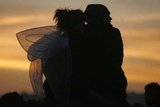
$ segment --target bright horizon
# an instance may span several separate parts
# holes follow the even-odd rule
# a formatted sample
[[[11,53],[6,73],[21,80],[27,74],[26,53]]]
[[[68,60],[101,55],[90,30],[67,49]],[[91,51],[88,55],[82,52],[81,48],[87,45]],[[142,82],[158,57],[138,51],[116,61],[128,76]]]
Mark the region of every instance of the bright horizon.
[[[98,3],[103,4],[108,7],[111,13],[112,21],[112,25],[120,29],[122,37],[124,44],[124,57],[123,68],[128,81],[128,87],[127,91],[130,92],[143,93],[145,85],[151,82],[160,82],[160,20],[160,6],[159,8],[160,0],[122,0],[113,0],[109,1],[105,0],[83,0],[79,1],[67,0],[31,0],[26,1],[14,0],[7,0],[5,1],[0,1],[0,49],[1,47],[0,56],[0,95],[9,92],[13,91],[24,92],[33,92],[30,84],[28,71],[29,67],[29,62],[26,57],[26,53],[21,47],[16,38],[16,33],[20,31],[35,27],[43,26],[54,25],[52,19],[54,12],[57,8],[70,8],[74,9],[79,8],[85,10],[87,4],[94,3]]]

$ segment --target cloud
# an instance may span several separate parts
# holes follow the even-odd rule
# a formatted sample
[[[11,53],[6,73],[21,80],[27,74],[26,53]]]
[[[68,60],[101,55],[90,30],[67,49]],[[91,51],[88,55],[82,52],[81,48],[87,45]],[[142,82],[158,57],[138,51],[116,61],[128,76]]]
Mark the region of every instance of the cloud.
[[[2,24],[0,25],[10,25],[15,24],[13,25],[21,23],[26,23],[32,21],[33,17],[25,16],[13,16],[11,17],[5,17],[7,18],[3,17],[5,18],[1,19],[0,23]]]
[[[152,53],[148,54],[149,53],[142,51],[144,50],[139,51],[133,50],[127,50],[129,51],[125,54],[123,66],[125,72],[128,80],[130,82],[134,82],[141,83],[155,81],[160,82],[159,78],[160,72],[159,73],[160,67],[160,57],[157,53],[158,56],[156,56]],[[153,55],[150,55],[151,54]]]
[[[151,18],[147,17],[149,18],[145,18],[145,16],[148,17],[146,16],[148,15],[144,15],[144,17],[136,17],[135,19],[133,18],[128,19],[130,20],[125,20],[124,24],[125,23],[124,27],[125,25],[125,28],[140,29],[145,29],[149,28],[154,29],[160,29],[160,13],[158,17],[157,16],[149,17]]]
[[[82,7],[84,8],[87,3],[101,2],[107,5],[111,13],[113,20],[113,24],[119,27],[122,33],[125,45],[125,57],[123,66],[128,79],[129,83],[134,82],[140,83],[145,83],[146,81],[150,81],[154,80],[159,81],[159,70],[160,70],[159,66],[160,56],[159,57],[160,49],[160,34],[159,30],[160,26],[160,6],[159,8],[160,1],[158,0],[109,0],[89,0],[87,1],[85,0],[78,2],[77,1],[73,2],[66,0],[58,1],[60,0],[46,0],[48,1],[40,0],[30,0],[26,1],[14,0],[0,2],[0,27],[1,37],[0,46],[2,51],[0,53],[0,70],[1,76],[0,74],[1,82],[0,80],[1,87],[4,87],[3,91],[10,91],[7,89],[12,89],[19,90],[28,89],[29,85],[26,86],[25,84],[29,84],[24,82],[29,78],[24,76],[28,75],[28,70],[29,66],[29,62],[27,62],[26,55],[24,51],[20,46],[17,41],[15,37],[16,32],[29,28],[37,26],[46,25],[52,24],[52,18],[54,13],[53,13],[56,8],[62,7],[68,6],[76,8]],[[20,80],[24,81],[19,84]],[[2,90],[0,88],[0,93]],[[18,87],[16,87],[18,83]],[[133,89],[136,90],[136,88]]]
[[[21,25],[32,24],[37,23],[40,22],[38,23],[46,22],[47,19],[49,22],[49,18],[51,22],[52,18],[52,16],[51,16],[47,14],[48,15],[44,14],[46,15],[42,14],[37,14],[35,17],[32,13],[32,15],[20,15],[5,17],[1,18],[0,23],[1,23],[1,27],[4,26],[2,27],[7,26],[5,27],[9,26],[13,26],[17,25],[16,26]]]
[[[13,25],[17,25],[31,23],[42,22],[43,24],[44,20],[46,22],[47,20],[51,21],[54,13],[53,13],[54,11],[47,8],[48,7],[44,8],[42,7],[44,6],[35,6],[30,4],[24,3],[21,4],[17,3],[18,4],[14,3],[6,3],[8,2],[0,4],[0,20],[1,18],[0,23],[1,23],[0,26],[1,28],[6,27],[12,26]]]
[[[36,8],[30,5],[22,4],[21,5],[8,3],[1,3],[0,6],[0,14],[1,12],[0,17],[4,17],[12,15],[23,14],[27,14],[34,13],[38,10]]]
[[[126,56],[126,59],[131,62],[133,63],[140,64],[144,64],[148,66],[157,67],[159,67],[160,69],[159,64],[160,66],[160,56],[159,59],[157,59],[150,57],[145,57],[143,54],[142,56],[134,54],[134,55],[135,56],[131,55]]]
[[[141,30],[146,29],[144,30],[149,29],[155,29],[159,30],[160,28],[160,13],[154,13],[152,14],[133,15],[123,16],[122,15],[118,17],[114,16],[113,19],[113,24],[118,26],[124,29],[132,29]]]
[[[158,0],[122,0],[124,1],[118,0],[113,0],[113,4],[112,2],[114,8],[117,9],[118,9],[118,11],[128,12],[126,13],[131,15],[148,13],[159,12],[160,6],[159,8],[160,1]]]
[[[0,68],[7,69],[5,68],[9,69],[13,69],[25,71],[28,71],[29,67],[29,63],[30,64],[28,60],[28,62],[24,60],[20,59],[14,59],[16,60],[12,59],[7,59],[3,58],[5,59],[1,58],[0,61]]]
[[[136,29],[153,28],[160,29],[160,6],[159,8],[160,1],[158,0],[124,0],[123,1],[119,0],[113,0],[112,2],[110,1],[109,9],[109,11],[111,7],[111,16],[113,19],[114,26],[115,25],[117,25],[126,29]]]

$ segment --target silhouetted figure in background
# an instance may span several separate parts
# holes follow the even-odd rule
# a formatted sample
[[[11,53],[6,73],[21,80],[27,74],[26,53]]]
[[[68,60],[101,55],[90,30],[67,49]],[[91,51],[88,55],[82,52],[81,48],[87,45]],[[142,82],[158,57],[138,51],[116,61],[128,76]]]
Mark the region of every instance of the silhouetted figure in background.
[[[160,85],[158,83],[154,82],[150,83],[145,86],[145,100],[147,107],[160,107]]]
[[[11,92],[4,94],[0,99],[0,107],[42,107],[43,103],[43,100],[37,100],[31,99],[26,101],[25,99],[24,101],[23,95],[20,94],[16,92]]]
[[[16,92],[9,92],[11,93],[7,93],[1,97],[0,102],[0,107],[24,107],[24,103],[23,98],[21,95]]]
[[[126,96],[127,80],[121,67],[122,66],[123,58],[123,44],[121,36],[119,29],[116,28],[112,26],[111,22],[112,18],[110,17],[110,13],[108,9],[103,5],[99,4],[91,4],[89,5],[88,5],[84,13],[86,22],[87,22],[85,31],[86,35],[86,51],[87,57],[86,57],[88,61],[86,61],[88,66],[87,68],[88,76],[88,80],[86,80],[88,83],[88,88],[90,95],[88,95],[90,102],[89,104],[94,107],[127,107],[128,105],[127,101],[126,100]]]

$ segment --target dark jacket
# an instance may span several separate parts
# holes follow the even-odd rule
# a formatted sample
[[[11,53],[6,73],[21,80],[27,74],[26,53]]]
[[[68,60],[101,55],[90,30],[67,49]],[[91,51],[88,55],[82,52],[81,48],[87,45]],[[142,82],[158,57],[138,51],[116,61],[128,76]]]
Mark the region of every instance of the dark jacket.
[[[94,25],[87,25],[86,27],[86,31],[85,36],[86,34],[86,49],[88,70],[89,82],[89,88],[98,92],[98,93],[102,93],[103,95],[107,94],[105,95],[111,94],[115,96],[121,96],[125,97],[126,95],[127,80],[121,67],[123,62],[123,44],[120,32],[119,30],[111,25],[101,24],[96,24]]]

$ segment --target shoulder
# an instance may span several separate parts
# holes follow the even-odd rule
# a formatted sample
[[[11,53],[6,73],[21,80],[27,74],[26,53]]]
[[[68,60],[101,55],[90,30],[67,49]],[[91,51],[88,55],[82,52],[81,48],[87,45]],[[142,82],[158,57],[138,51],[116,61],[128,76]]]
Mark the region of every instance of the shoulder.
[[[118,28],[114,27],[112,27],[114,32],[116,33],[120,33],[120,30]]]
[[[111,31],[114,36],[117,37],[121,36],[121,33],[119,29],[115,27],[110,28],[113,29]]]
[[[49,39],[52,40],[59,38],[59,37],[61,34],[61,32],[59,31],[52,31],[54,32],[46,33],[44,37]]]

